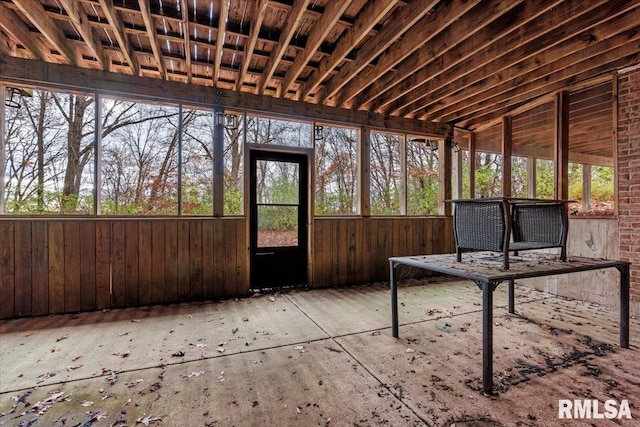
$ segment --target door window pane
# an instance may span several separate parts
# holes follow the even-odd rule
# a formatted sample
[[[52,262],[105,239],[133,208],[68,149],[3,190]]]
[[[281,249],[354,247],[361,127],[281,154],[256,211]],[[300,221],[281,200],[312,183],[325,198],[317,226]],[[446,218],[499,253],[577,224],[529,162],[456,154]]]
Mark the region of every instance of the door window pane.
[[[298,246],[298,206],[264,205],[257,206],[258,218],[258,247],[277,247]]]

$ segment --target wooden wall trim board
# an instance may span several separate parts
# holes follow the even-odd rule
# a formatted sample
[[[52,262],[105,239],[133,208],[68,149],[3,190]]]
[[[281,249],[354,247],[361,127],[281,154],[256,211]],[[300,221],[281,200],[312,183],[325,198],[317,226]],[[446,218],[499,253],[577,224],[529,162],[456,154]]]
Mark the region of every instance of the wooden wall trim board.
[[[249,288],[246,218],[1,218],[0,226],[0,319],[159,304],[218,299],[247,295]],[[316,217],[312,224],[313,245],[310,278],[312,287],[320,287],[388,280],[388,258],[392,256],[453,252],[454,247],[451,217],[365,217]],[[407,270],[401,273],[405,276],[420,272]]]

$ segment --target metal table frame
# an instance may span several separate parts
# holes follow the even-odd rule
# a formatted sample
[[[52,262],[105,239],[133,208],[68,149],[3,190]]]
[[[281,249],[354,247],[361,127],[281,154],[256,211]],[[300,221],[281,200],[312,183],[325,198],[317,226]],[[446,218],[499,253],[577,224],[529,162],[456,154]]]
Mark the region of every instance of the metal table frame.
[[[482,320],[483,326],[483,368],[482,391],[488,395],[493,395],[493,292],[500,283],[508,281],[508,313],[515,313],[514,280],[610,268],[616,268],[620,273],[620,347],[629,349],[629,275],[630,263],[624,261],[595,259],[579,257],[572,257],[566,262],[558,261],[553,255],[544,257],[544,262],[539,264],[539,268],[531,268],[530,264],[523,268],[515,268],[508,270],[500,270],[500,261],[496,262],[497,268],[484,270],[466,262],[455,263],[455,254],[433,255],[398,257],[389,258],[392,318],[392,331],[393,337],[399,337],[397,288],[396,269],[399,265],[406,265],[458,277],[469,279],[475,282],[482,292],[483,306]],[[476,259],[483,255],[487,258],[487,253],[474,253]]]

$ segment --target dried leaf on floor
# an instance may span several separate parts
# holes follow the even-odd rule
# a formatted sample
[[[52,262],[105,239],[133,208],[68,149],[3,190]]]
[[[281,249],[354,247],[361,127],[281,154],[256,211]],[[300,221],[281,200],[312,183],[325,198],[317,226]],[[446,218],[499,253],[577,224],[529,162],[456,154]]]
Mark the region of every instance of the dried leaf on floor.
[[[61,336],[56,339],[56,342],[58,342],[69,338],[68,334],[65,334]]]
[[[148,427],[151,424],[162,420],[162,416],[147,416],[143,418],[138,418],[136,421],[137,424],[142,424]]]

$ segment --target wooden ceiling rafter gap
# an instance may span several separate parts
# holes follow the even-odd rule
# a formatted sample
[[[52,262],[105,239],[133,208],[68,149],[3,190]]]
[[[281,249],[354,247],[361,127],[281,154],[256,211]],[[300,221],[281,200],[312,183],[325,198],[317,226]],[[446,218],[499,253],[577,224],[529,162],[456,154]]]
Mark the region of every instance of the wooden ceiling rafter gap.
[[[587,3],[563,3],[557,8],[537,18],[528,25],[497,44],[484,49],[475,56],[476,60],[481,63],[482,67],[458,65],[451,70],[449,75],[454,79],[454,83],[447,85],[438,82],[438,87],[428,90],[429,97],[428,104],[416,102],[411,109],[401,110],[401,114],[428,120],[439,119],[451,112],[449,102],[459,102],[461,110],[472,99],[476,99],[486,88],[503,85],[505,81],[514,81],[530,77],[526,74],[540,67],[541,60],[538,56],[555,55],[563,48],[568,55],[585,47],[584,41],[575,40],[576,35],[586,32],[601,20],[611,19],[610,15],[617,16],[620,12],[630,8],[623,0],[605,1],[600,0]],[[526,31],[530,28],[540,28],[540,31]],[[574,47],[565,47],[574,39]],[[464,100],[460,95],[463,91],[466,95]]]
[[[347,8],[351,5],[351,0],[331,1],[320,18],[315,22],[308,36],[305,49],[297,54],[293,64],[286,72],[282,85],[282,96],[284,96],[302,72],[304,68],[312,58]]]
[[[54,47],[63,57],[67,63],[78,67],[80,57],[77,51],[71,48],[63,31],[47,14],[41,2],[37,0],[14,0],[13,2],[18,8],[32,23],[40,32]]]
[[[592,60],[587,68],[581,67],[576,71],[577,66],[572,67],[570,70],[563,70],[565,77],[547,86],[540,88],[529,96],[535,96],[541,93],[554,92],[570,86],[577,81],[586,80],[599,76],[605,76],[609,77],[610,73],[628,63],[640,61],[640,51],[636,42],[632,42],[627,45],[618,48],[627,52],[633,52],[623,56],[617,56],[620,52],[616,52],[607,55],[607,58],[598,58],[599,64],[594,66]],[[480,111],[471,118],[466,118],[461,122],[467,124],[471,127],[478,123],[493,119],[510,110],[511,101],[507,99],[494,107],[489,109],[485,109]]]
[[[338,73],[332,76],[330,80],[318,92],[317,99],[317,103],[333,104],[326,101],[354,78],[376,58],[382,53],[424,16],[431,11],[433,5],[438,3],[438,1],[434,1],[418,0],[396,9],[388,20],[389,24],[385,26],[363,46],[358,51],[354,61],[341,67]]]
[[[415,116],[422,108],[434,110],[446,103],[446,97],[476,89],[473,85],[477,85],[484,78],[492,78],[500,82],[502,78],[501,71],[518,62],[517,56],[511,54],[511,50],[516,50],[526,58],[530,58],[540,50],[549,46],[545,39],[542,44],[540,34],[547,34],[553,31],[561,31],[562,26],[571,22],[579,13],[585,9],[584,4],[577,2],[562,3],[552,10],[545,9],[545,13],[537,16],[532,20],[526,20],[525,26],[518,26],[516,31],[509,31],[500,39],[475,53],[472,64],[462,63],[455,64],[451,67],[441,67],[447,69],[446,80],[451,76],[451,89],[443,82],[444,78],[440,75],[434,79],[435,72],[419,73],[419,80],[425,80],[422,84],[416,87],[414,92],[405,94],[393,107],[394,111],[403,116]],[[526,45],[538,39],[538,47],[525,50]],[[594,7],[607,3],[601,0],[590,3]],[[442,60],[448,61],[449,56]],[[390,113],[391,109],[385,110]]]
[[[149,39],[153,54],[154,59],[157,65],[160,79],[168,79],[169,77],[167,73],[166,66],[156,29],[153,15],[152,15],[148,0],[138,0],[143,20],[147,30],[147,36]],[[72,0],[64,0],[67,1],[74,1]]]
[[[123,22],[117,14],[117,12],[114,8],[113,0],[98,0],[104,14],[115,36],[120,48],[120,52],[124,55],[125,59],[128,63],[130,69],[134,75],[140,75],[140,65],[137,59],[133,48],[125,31]]]
[[[279,63],[304,16],[306,10],[310,0],[294,0],[293,6],[287,17],[285,26],[281,32],[279,42],[274,48],[268,61],[264,69],[259,86],[258,94],[264,94],[277,68]]]
[[[0,27],[23,45],[27,49],[28,49],[35,58],[43,61],[48,60],[53,62],[49,48],[33,33],[24,21],[19,17],[17,13],[10,9],[0,0]]]
[[[249,32],[249,38],[245,45],[245,49],[237,75],[235,85],[235,91],[241,91],[245,77],[248,71],[251,59],[254,54],[255,47],[258,40],[258,36],[269,4],[268,0],[258,0],[258,3],[252,15]]]
[[[354,46],[358,46],[361,42],[375,26],[398,2],[398,0],[375,0],[373,1],[368,1],[357,16],[353,26],[342,33],[342,34],[336,43],[332,54],[321,61],[317,69],[313,71],[301,88],[300,93],[300,99],[304,100],[322,83],[347,56]]]
[[[529,72],[526,83],[516,80],[507,80],[501,84],[493,86],[481,93],[476,95],[479,99],[477,103],[467,105],[466,101],[463,109],[453,108],[441,110],[447,114],[439,116],[443,120],[470,116],[498,99],[516,99],[521,99],[525,96],[533,96],[540,93],[539,88],[548,86],[559,80],[563,81],[572,77],[571,73],[578,74],[585,68],[597,66],[605,61],[610,61],[616,59],[616,55],[625,55],[633,52],[637,47],[635,42],[640,39],[640,26],[636,26],[630,39],[626,29],[621,33],[589,45],[582,50],[578,49],[544,65]],[[640,8],[633,14],[638,17],[629,17],[628,24],[634,24],[640,23]],[[618,21],[625,21],[626,19],[620,17]],[[513,98],[514,92],[518,93]],[[514,87],[519,88],[514,91]]]
[[[101,69],[109,71],[111,66],[110,59],[103,48],[101,39],[93,29],[91,25],[90,20],[84,9],[81,5],[81,3],[71,0],[59,0],[66,11],[72,24],[81,36],[86,44],[89,50],[97,61],[101,68]]]
[[[337,97],[336,105],[352,108],[358,108],[364,103],[362,99],[357,99],[353,102],[350,101],[387,74],[394,75],[398,73],[391,70],[403,61],[412,56],[420,49],[429,44],[436,37],[449,26],[461,19],[478,5],[483,3],[479,0],[472,0],[465,2],[450,2],[446,6],[440,5],[435,11],[424,16],[409,29],[405,35],[396,41],[378,58],[375,66],[365,69],[342,89]],[[498,8],[503,4],[514,5],[518,2],[498,2]],[[436,3],[431,3],[430,8],[436,7]],[[476,24],[465,28],[477,28]],[[474,32],[467,30],[466,32]]]
[[[498,16],[488,17],[484,21],[474,22],[475,10],[463,17],[444,32],[438,35],[429,46],[425,46],[398,66],[397,72],[386,75],[369,88],[370,95],[362,101],[371,99],[362,108],[394,114],[403,115],[399,110],[408,106],[416,97],[415,90],[433,78],[444,74],[453,67],[469,60],[478,51],[495,43],[500,39],[515,31],[558,4],[563,0],[530,0],[523,3],[513,2],[513,7],[506,10]],[[491,2],[483,3],[481,7],[485,14],[491,10],[500,11],[501,6],[510,2],[499,1],[499,5],[492,6]],[[478,30],[471,33],[458,43],[461,34],[466,34],[467,27],[472,27]]]
[[[216,40],[215,58],[212,79],[213,86],[217,86],[220,72],[220,65],[222,61],[223,49],[226,29],[229,12],[230,0],[223,0],[220,2],[221,6],[220,13],[218,19],[218,28]]]
[[[192,83],[193,74],[193,70],[191,66],[191,27],[189,24],[189,7],[187,4],[187,0],[180,0],[180,9],[181,17],[180,22],[182,25],[182,40],[184,51],[185,70],[187,74],[187,83]],[[228,0],[222,0],[223,8],[226,2],[228,6]],[[220,31],[220,27],[218,24],[218,31]],[[226,17],[225,22],[226,24]]]

